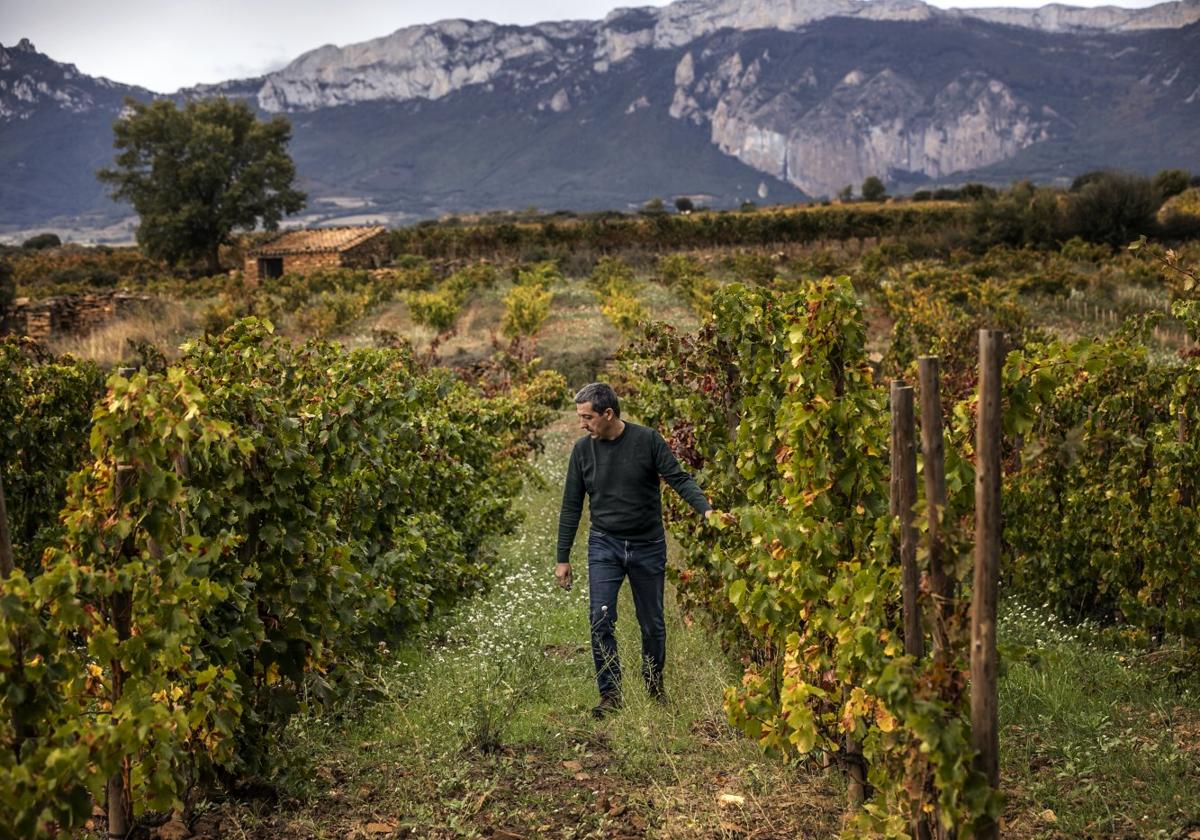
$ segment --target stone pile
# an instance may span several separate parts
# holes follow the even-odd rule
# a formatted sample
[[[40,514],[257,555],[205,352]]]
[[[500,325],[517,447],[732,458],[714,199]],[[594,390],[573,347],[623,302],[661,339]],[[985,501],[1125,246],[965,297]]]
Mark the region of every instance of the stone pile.
[[[8,310],[0,314],[0,333],[11,333],[28,336],[38,341],[45,341],[56,335],[67,334],[87,334],[114,319],[131,313],[151,300],[150,296],[119,290],[61,296],[32,301],[19,297]]]

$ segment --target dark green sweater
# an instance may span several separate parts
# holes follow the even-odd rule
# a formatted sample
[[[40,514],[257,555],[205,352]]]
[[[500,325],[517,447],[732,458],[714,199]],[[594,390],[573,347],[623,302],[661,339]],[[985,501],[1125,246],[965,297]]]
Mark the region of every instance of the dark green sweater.
[[[615,538],[641,541],[656,540],[664,537],[659,477],[663,479],[690,505],[699,513],[709,510],[710,505],[695,481],[684,471],[660,434],[653,429],[626,421],[623,433],[611,441],[582,437],[575,444],[570,457],[560,515],[557,552],[557,562],[567,562],[581,516],[584,494],[588,496],[592,527]]]

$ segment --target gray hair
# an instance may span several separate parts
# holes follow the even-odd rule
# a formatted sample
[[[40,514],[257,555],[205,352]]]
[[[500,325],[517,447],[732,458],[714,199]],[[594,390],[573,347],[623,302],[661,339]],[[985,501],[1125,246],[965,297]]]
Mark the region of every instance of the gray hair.
[[[614,390],[608,384],[596,382],[586,385],[578,391],[574,398],[576,404],[590,403],[594,411],[599,415],[611,408],[615,416],[620,417],[619,400]]]

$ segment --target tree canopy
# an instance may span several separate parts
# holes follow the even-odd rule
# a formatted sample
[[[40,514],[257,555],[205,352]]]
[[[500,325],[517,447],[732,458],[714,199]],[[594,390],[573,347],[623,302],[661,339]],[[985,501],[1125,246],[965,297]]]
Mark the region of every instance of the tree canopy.
[[[863,182],[861,189],[862,198],[867,201],[881,201],[886,195],[886,188],[881,179],[873,175],[867,177]]]
[[[169,99],[147,104],[128,99],[126,112],[114,125],[115,166],[99,171],[100,180],[113,186],[112,198],[129,202],[141,218],[136,238],[148,255],[174,263],[202,258],[212,272],[219,268],[219,246],[228,243],[234,229],[275,228],[285,215],[302,210],[307,196],[293,188],[296,168],[286,150],[291,134],[290,122],[280,116],[264,123],[245,102],[219,98],[186,102],[182,109]]]

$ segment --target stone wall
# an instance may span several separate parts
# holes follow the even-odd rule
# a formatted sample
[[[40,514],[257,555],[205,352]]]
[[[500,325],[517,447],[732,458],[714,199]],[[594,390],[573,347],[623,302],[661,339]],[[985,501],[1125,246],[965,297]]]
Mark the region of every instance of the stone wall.
[[[316,253],[288,254],[282,256],[283,266],[283,273],[297,273],[301,274],[319,269],[336,268],[341,265],[340,254],[333,252],[314,252]],[[253,256],[247,256],[244,268],[244,277],[247,282],[256,283],[260,280],[258,272],[258,258]]]
[[[115,290],[111,291],[63,296],[30,301],[26,298],[19,298],[0,316],[0,332],[25,335],[43,343],[55,335],[68,334],[86,334],[114,319],[130,313],[150,300],[149,296]]]
[[[373,237],[362,243],[342,253],[342,265],[346,267],[372,269],[380,268],[389,262],[390,257],[388,237],[382,234]]]

